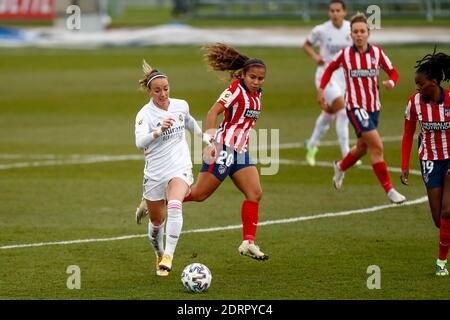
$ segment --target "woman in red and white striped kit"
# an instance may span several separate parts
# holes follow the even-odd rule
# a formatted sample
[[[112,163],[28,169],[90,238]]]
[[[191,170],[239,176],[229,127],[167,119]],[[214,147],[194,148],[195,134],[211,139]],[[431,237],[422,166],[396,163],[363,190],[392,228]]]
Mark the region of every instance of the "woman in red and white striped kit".
[[[403,203],[407,199],[393,188],[383,153],[383,144],[377,129],[381,104],[379,94],[378,83],[379,69],[382,68],[389,76],[389,80],[383,81],[383,85],[389,90],[395,86],[398,80],[398,73],[388,58],[380,47],[367,43],[370,34],[367,19],[363,14],[359,13],[352,17],[350,24],[353,45],[342,49],[331,62],[323,75],[318,93],[318,99],[321,104],[325,105],[324,89],[330,80],[334,71],[341,67],[343,68],[347,85],[346,100],[347,115],[358,137],[356,144],[342,160],[334,162],[334,170],[333,183],[336,190],[341,188],[346,170],[353,166],[360,158],[370,151],[373,170],[391,202],[396,203]]]
[[[408,181],[410,154],[417,122],[420,124],[419,147],[418,151],[423,180],[426,187],[432,215],[435,224],[440,230],[439,253],[436,265],[436,276],[448,276],[449,273],[446,266],[450,242],[450,90],[441,87],[441,81],[450,81],[450,56],[444,53],[434,53],[430,55],[426,55],[423,59],[418,61],[415,77],[417,92],[410,96],[407,105],[405,115],[405,126],[402,144],[402,167],[401,182],[406,185]]]

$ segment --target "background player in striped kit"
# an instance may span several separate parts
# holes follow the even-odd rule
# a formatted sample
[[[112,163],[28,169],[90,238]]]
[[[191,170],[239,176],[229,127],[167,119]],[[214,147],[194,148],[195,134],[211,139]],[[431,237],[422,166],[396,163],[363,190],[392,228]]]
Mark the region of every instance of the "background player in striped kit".
[[[146,91],[151,98],[149,102],[139,111],[136,117],[135,129],[136,147],[144,150],[145,160],[143,190],[143,197],[149,212],[148,236],[156,255],[156,275],[161,276],[167,276],[172,267],[173,256],[181,231],[183,222],[182,209],[182,201],[188,192],[193,180],[190,152],[185,137],[185,128],[189,128],[196,136],[202,136],[202,132],[195,119],[190,116],[188,103],[183,100],[169,98],[170,89],[168,79],[166,75],[151,67],[144,61],[143,68],[146,77],[139,82],[142,89]],[[164,221],[166,226],[166,242],[164,247],[163,241],[164,235]]]
[[[336,189],[341,189],[345,171],[352,166],[369,151],[371,152],[371,161],[373,170],[391,202],[396,203],[403,203],[407,199],[394,189],[383,156],[383,144],[377,130],[378,121],[381,104],[379,96],[378,81],[379,70],[380,66],[389,75],[390,79],[382,83],[390,91],[395,85],[398,79],[398,74],[394,67],[381,48],[368,43],[369,33],[369,26],[364,14],[358,13],[351,20],[351,34],[353,45],[341,50],[329,65],[322,78],[318,95],[318,99],[324,108],[326,101],[324,90],[335,70],[342,66],[345,74],[347,87],[346,102],[347,115],[355,130],[358,138],[356,144],[342,160],[334,162],[334,169],[333,184]]]
[[[430,208],[435,225],[440,229],[439,253],[436,263],[436,276],[449,276],[446,266],[450,241],[450,90],[441,87],[441,81],[450,81],[450,56],[444,53],[436,53],[436,47],[433,53],[418,61],[415,79],[417,93],[411,95],[408,101],[405,114],[405,125],[402,143],[402,167],[401,182],[406,185],[408,181],[410,154],[417,121],[419,121],[421,130],[419,137],[419,156],[423,178],[427,191]]]
[[[328,13],[330,20],[313,28],[306,40],[303,46],[305,51],[317,65],[315,77],[315,84],[317,89],[319,88],[321,79],[324,72],[329,63],[338,52],[352,43],[350,35],[350,22],[345,20],[346,10],[345,3],[340,0],[332,0],[329,4]],[[336,131],[338,138],[342,155],[345,156],[349,151],[349,140],[348,119],[346,114],[344,97],[346,84],[342,68],[340,68],[333,73],[332,78],[325,89],[326,105],[317,119],[311,137],[304,142],[307,150],[306,159],[309,165],[314,166],[316,162],[315,158],[318,148],[321,139],[329,129],[332,121],[336,118]],[[319,44],[320,48],[319,54],[315,53],[313,45]]]
[[[243,224],[243,241],[238,249],[240,253],[258,260],[264,260],[269,259],[254,242],[256,234],[258,219],[259,204],[262,194],[262,190],[258,172],[248,152],[248,141],[250,132],[259,117],[261,110],[261,88],[265,80],[266,72],[266,66],[262,60],[247,57],[228,45],[221,43],[205,47],[206,52],[205,57],[207,62],[212,69],[218,71],[230,71],[233,82],[220,96],[208,112],[206,123],[206,132],[214,136],[215,148],[205,148],[204,161],[199,173],[197,182],[191,187],[191,192],[184,201],[203,201],[215,191],[227,176],[231,178],[234,184],[245,196],[241,211],[241,216]],[[219,115],[223,115],[223,120],[217,129],[217,122]]]

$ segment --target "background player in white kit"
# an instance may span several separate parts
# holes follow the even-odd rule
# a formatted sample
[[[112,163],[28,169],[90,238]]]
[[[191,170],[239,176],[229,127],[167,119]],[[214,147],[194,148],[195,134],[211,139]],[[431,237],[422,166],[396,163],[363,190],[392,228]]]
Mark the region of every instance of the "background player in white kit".
[[[161,276],[168,276],[172,266],[173,255],[181,232],[183,222],[182,209],[183,198],[188,194],[190,186],[193,182],[192,165],[189,148],[185,138],[185,128],[189,129],[196,135],[202,137],[202,132],[195,119],[189,115],[189,104],[183,100],[169,98],[169,83],[166,75],[151,67],[144,61],[143,69],[146,77],[139,81],[141,87],[147,92],[151,99],[138,113],[136,117],[135,129],[136,147],[144,150],[145,160],[143,190],[143,197],[150,212],[149,216],[148,235],[156,256],[156,275]],[[163,243],[164,233],[164,223],[166,227],[166,239],[165,248]],[[166,219],[166,207],[167,209],[167,222]]]
[[[318,66],[316,71],[315,80],[316,89],[319,88],[321,78],[326,68],[335,55],[343,48],[352,44],[350,33],[350,21],[344,20],[347,13],[345,3],[339,0],[332,0],[329,4],[328,13],[330,20],[313,28],[303,46],[305,51],[315,62]],[[315,158],[320,140],[328,130],[332,121],[336,118],[336,131],[338,138],[342,155],[346,155],[349,151],[349,137],[348,120],[345,109],[345,102],[344,98],[346,86],[342,68],[334,73],[332,79],[325,89],[325,94],[328,106],[324,109],[316,120],[315,127],[311,136],[305,143],[307,151],[306,158],[309,165],[314,166],[316,162]],[[316,53],[313,46],[317,44],[321,47],[319,54]]]

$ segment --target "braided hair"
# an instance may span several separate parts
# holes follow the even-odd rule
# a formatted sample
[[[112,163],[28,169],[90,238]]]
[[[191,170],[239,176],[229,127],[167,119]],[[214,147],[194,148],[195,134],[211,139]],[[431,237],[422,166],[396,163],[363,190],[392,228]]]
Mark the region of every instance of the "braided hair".
[[[448,82],[450,78],[450,56],[444,53],[440,52],[436,53],[436,45],[433,52],[434,53],[425,55],[422,59],[416,61],[417,65],[414,67],[417,69],[416,73],[421,73],[425,75],[429,80],[436,80],[438,85],[443,81]]]

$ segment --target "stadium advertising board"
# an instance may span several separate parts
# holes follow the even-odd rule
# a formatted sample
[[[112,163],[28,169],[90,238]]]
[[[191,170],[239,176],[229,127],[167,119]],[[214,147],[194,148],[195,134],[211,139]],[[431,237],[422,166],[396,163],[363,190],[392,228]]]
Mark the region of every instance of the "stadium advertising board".
[[[0,0],[0,20],[52,20],[55,16],[55,0]]]

